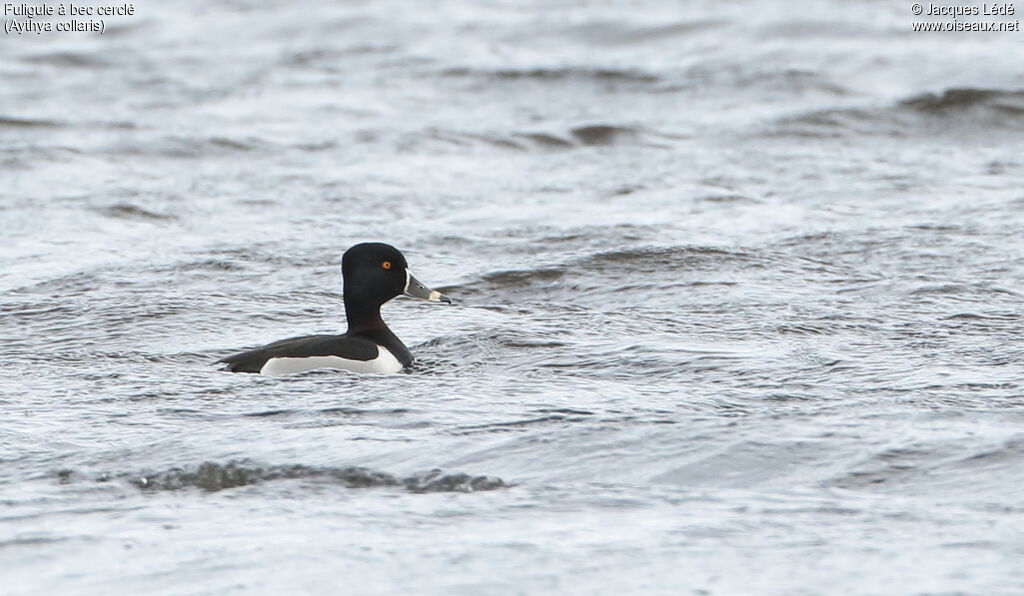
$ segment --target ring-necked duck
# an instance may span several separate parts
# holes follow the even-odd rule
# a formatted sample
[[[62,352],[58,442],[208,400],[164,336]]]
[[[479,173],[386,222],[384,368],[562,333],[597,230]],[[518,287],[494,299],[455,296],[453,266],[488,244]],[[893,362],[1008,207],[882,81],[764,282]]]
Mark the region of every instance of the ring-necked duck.
[[[343,299],[349,328],[344,335],[320,335],[297,337],[278,341],[259,348],[229,356],[217,362],[227,363],[224,370],[272,375],[290,374],[320,368],[336,368],[362,373],[395,373],[412,364],[413,356],[406,346],[394,335],[381,318],[380,308],[384,303],[401,294],[436,302],[452,303],[448,297],[423,285],[411,274],[404,256],[392,246],[381,243],[361,243],[348,249],[341,260],[344,283]]]

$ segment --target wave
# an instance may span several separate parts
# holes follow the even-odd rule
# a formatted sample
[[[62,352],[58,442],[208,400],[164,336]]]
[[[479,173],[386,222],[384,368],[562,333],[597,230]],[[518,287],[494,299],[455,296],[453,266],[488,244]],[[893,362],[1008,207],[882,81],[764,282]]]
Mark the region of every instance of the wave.
[[[997,446],[975,446],[967,454],[962,446],[948,445],[933,445],[926,447],[891,448],[876,453],[856,465],[855,469],[831,479],[828,485],[851,490],[866,490],[884,492],[931,492],[938,486],[951,493],[960,491],[978,493],[1003,490],[1003,478],[1015,475],[1020,468],[1021,457],[1024,452],[1024,435],[1005,437]]]
[[[518,151],[553,150],[568,150],[596,146],[639,146],[661,148],[667,147],[666,143],[687,138],[685,135],[623,124],[602,123],[598,122],[570,126],[561,130],[521,130],[505,132],[478,132],[433,128],[406,135],[399,145],[403,151],[421,150],[428,145],[431,149],[444,148],[472,148],[487,147]]]
[[[172,468],[158,472],[128,473],[111,476],[103,475],[95,479],[102,482],[119,477],[145,491],[175,491],[190,488],[197,488],[211,492],[281,480],[317,480],[341,485],[347,488],[400,488],[413,493],[452,492],[476,492],[510,487],[502,479],[488,476],[475,476],[463,473],[445,474],[439,469],[404,477],[399,477],[383,472],[362,467],[317,467],[300,464],[261,466],[248,461],[230,461],[226,463],[205,462],[196,466]],[[72,470],[60,470],[56,475],[61,484],[70,482],[76,476]]]
[[[850,135],[909,137],[952,134],[964,139],[974,135],[991,139],[993,135],[1008,134],[1018,135],[1024,127],[1024,91],[964,88],[952,88],[938,94],[928,93],[917,95],[889,105],[818,110],[777,120],[764,132],[771,136],[824,137],[840,137]]]
[[[112,218],[119,219],[160,221],[179,219],[174,215],[154,212],[137,205],[129,203],[118,203],[95,210],[103,215]]]
[[[49,128],[62,126],[63,124],[54,120],[22,118],[7,116],[0,116],[0,128],[6,127],[11,128]]]
[[[579,81],[641,83],[659,83],[662,77],[637,69],[624,69],[578,66],[573,67],[497,68],[454,67],[441,71],[441,76],[456,78],[479,78],[502,81],[522,81],[561,82],[572,80]]]
[[[1005,115],[1024,115],[1024,91],[1010,91],[989,89],[967,88],[953,88],[946,90],[939,94],[927,93],[904,100],[899,105],[918,112],[943,115],[952,112],[957,112],[977,108],[998,110]]]
[[[165,136],[157,138],[148,138],[141,141],[120,142],[107,146],[103,152],[116,156],[140,156],[185,159],[196,159],[263,151],[277,150],[269,141],[251,136],[243,138],[230,138],[222,136],[198,137]],[[103,126],[116,126],[117,124],[104,123]]]

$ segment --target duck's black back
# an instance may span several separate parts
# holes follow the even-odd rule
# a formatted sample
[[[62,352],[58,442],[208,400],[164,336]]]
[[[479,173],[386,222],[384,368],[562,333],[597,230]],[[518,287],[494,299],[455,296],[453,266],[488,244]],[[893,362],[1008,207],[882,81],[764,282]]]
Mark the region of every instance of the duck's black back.
[[[389,350],[403,366],[410,366],[413,361],[412,354],[392,332],[386,328],[339,335],[320,335],[296,337],[278,341],[256,349],[232,355],[218,361],[227,365],[225,369],[232,372],[259,373],[271,358],[302,358],[318,356],[335,356],[349,360],[370,361],[379,356],[378,344]]]

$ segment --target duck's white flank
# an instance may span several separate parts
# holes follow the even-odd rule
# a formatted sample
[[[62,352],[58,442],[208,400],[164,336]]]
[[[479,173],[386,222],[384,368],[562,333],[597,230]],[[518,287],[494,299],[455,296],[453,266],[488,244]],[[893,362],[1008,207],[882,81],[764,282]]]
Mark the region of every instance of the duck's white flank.
[[[384,347],[378,346],[378,356],[371,360],[366,361],[347,359],[336,356],[317,356],[294,358],[272,358],[267,361],[260,371],[262,375],[274,376],[292,374],[320,368],[330,368],[341,369],[359,373],[395,373],[402,370],[403,366],[391,352]]]

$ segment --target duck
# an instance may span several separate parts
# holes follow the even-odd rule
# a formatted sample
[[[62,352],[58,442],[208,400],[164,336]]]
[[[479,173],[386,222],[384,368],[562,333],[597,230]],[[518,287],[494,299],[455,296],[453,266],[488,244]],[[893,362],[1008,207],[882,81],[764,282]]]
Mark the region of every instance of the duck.
[[[345,252],[342,259],[343,299],[348,329],[344,334],[300,336],[281,340],[250,350],[231,355],[216,361],[225,365],[222,370],[240,373],[255,373],[272,376],[292,374],[320,368],[343,369],[351,372],[384,374],[401,372],[412,365],[414,358],[411,352],[383,321],[379,310],[383,304],[400,295],[410,296],[432,302],[452,304],[452,299],[424,285],[414,277],[403,254],[392,245],[376,242],[355,244]]]

